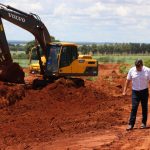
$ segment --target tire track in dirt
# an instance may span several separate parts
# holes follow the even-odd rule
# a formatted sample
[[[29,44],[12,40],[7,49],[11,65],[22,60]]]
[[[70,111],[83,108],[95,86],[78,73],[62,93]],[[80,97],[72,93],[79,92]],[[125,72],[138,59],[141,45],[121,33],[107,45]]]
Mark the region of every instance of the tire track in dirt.
[[[117,150],[115,149],[128,150],[133,149],[148,150],[150,147],[150,141],[149,137],[150,135],[150,131],[147,131],[150,129],[135,129],[135,131],[131,131],[130,134],[128,130],[128,133],[124,133],[122,137],[121,138],[114,141],[114,142],[109,145],[103,145],[103,148],[106,149],[110,149]],[[144,131],[141,131],[142,130]]]
[[[141,105],[138,110],[137,116],[137,120],[134,129],[130,131],[126,131],[126,129],[127,125],[122,127],[120,131],[120,127],[119,126],[116,132],[121,135],[112,142],[113,143],[108,144],[104,144],[102,147],[102,149],[119,150],[128,150],[132,149],[139,150],[149,150],[150,148],[150,121],[148,118],[147,128],[145,129],[140,129],[141,119],[142,115],[141,110]],[[149,111],[149,115],[150,117],[150,113]],[[149,106],[150,108],[150,105]]]

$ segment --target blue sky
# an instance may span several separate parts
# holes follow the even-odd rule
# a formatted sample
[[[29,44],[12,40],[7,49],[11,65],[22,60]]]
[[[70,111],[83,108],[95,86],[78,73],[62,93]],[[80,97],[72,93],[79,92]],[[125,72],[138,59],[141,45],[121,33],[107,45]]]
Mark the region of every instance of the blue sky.
[[[0,4],[1,3],[12,6],[26,12],[32,12],[38,14],[48,29],[50,34],[54,36],[58,39],[62,41],[77,41],[100,42],[139,42],[150,43],[150,1],[144,0],[82,0],[22,0],[0,0]],[[24,30],[8,22],[3,20],[8,40],[33,40],[34,38],[31,34]]]

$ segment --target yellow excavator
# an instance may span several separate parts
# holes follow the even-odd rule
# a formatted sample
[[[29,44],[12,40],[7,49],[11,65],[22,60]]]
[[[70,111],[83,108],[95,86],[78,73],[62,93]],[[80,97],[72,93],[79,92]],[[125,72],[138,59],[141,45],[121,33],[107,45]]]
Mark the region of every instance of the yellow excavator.
[[[29,67],[29,72],[32,74],[39,74],[40,72],[40,67],[39,62],[34,62],[33,64],[32,60],[32,56],[33,52],[36,48],[35,46],[31,48],[28,55],[29,57],[29,65],[28,63]],[[42,56],[41,59],[43,67],[46,63],[46,60],[45,56]]]
[[[86,70],[88,71],[84,73],[84,72],[87,68],[87,66],[91,67],[91,68],[95,66],[96,64],[97,66],[97,61],[93,59],[91,55],[78,55],[78,58],[75,54],[74,59],[74,61],[69,65],[64,65],[60,71],[59,75],[65,73],[67,74],[65,75],[77,75],[77,74],[82,76],[83,75],[93,76],[94,74],[93,70],[92,70],[90,75],[90,71]],[[39,73],[40,71],[40,67],[39,63],[31,63],[32,59],[32,51],[36,48],[34,47],[32,48],[31,49],[29,53],[29,65],[30,63],[29,69],[31,73]],[[77,49],[77,45],[72,43],[60,42],[53,42],[50,44],[55,45],[59,45],[60,49],[66,46],[71,47],[71,46],[75,48],[75,50]],[[44,66],[46,64],[46,60],[45,56],[43,56],[41,57],[42,65]],[[56,62],[58,61],[59,62],[60,55],[59,53],[55,54],[57,55]],[[69,58],[65,58],[64,63],[68,63],[66,62],[68,61],[70,56],[67,57]],[[82,68],[81,65],[78,63],[80,60],[81,64],[83,60],[84,62]],[[54,63],[52,66],[56,68],[59,67],[55,65],[58,63]],[[55,75],[58,75],[57,71],[56,73],[55,71]],[[96,70],[95,73],[96,75]],[[54,56],[53,58],[55,58]]]
[[[0,80],[11,82],[23,83],[24,81],[24,74],[20,66],[15,63],[13,63],[5,34],[4,28],[3,26],[2,19],[4,19],[24,29],[33,34],[35,38],[38,43],[36,46],[36,50],[39,62],[40,70],[40,72],[45,80],[50,79],[52,79],[56,77],[77,76],[97,76],[98,74],[98,64],[97,60],[93,59],[91,58],[93,57],[79,56],[78,54],[78,50],[77,45],[73,43],[61,42],[51,42],[50,34],[49,33],[46,27],[38,15],[31,13],[27,13],[12,7],[1,4],[0,5]],[[41,57],[42,56],[39,49],[39,45],[40,46],[44,55],[45,61],[46,62],[42,62]]]

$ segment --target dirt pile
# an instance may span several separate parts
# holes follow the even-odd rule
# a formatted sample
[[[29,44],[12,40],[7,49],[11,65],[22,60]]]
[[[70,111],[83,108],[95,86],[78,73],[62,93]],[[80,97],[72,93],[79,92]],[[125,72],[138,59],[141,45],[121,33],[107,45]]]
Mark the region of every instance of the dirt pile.
[[[116,125],[123,125],[127,124],[127,118],[122,116],[128,112],[124,106],[126,106],[131,102],[126,100],[130,98],[128,95],[125,100],[121,95],[122,93],[122,86],[124,82],[124,78],[120,75],[118,73],[115,67],[105,65],[101,71],[100,76],[97,77],[95,81],[89,81],[84,78],[85,82],[85,86],[78,87],[74,86],[73,82],[63,79],[61,79],[54,83],[48,85],[42,89],[36,90],[30,89],[26,90],[26,96],[20,101],[14,105],[5,109],[0,109],[0,122],[2,122],[0,130],[0,147],[5,148],[8,146],[17,145],[21,143],[31,143],[35,142],[39,143],[46,142],[50,142],[50,144],[57,139],[63,139],[69,137],[75,136],[79,134],[102,131],[103,132],[110,129],[115,131]],[[5,92],[9,90],[12,91],[13,89],[12,95],[15,94],[14,90],[17,91],[18,86],[13,86],[9,88],[3,84],[0,87],[7,90],[0,92],[7,97],[12,92]]]
[[[0,69],[0,81],[8,82],[17,83],[24,83],[24,77],[25,75],[22,68],[20,67],[18,63],[11,63],[4,66],[1,66]]]
[[[0,67],[0,80],[2,81],[16,83],[24,83],[24,77],[25,75],[22,68],[20,67],[18,63],[11,63]]]
[[[0,82],[0,108],[2,108],[13,104],[17,101],[22,99],[25,95],[25,90],[23,86],[24,85],[20,85],[9,83]]]

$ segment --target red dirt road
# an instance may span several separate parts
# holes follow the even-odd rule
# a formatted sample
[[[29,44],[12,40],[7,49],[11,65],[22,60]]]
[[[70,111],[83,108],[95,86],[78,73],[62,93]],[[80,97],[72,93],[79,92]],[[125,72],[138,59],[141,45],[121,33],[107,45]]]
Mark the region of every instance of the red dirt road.
[[[98,78],[94,81],[85,80],[85,87],[76,88],[72,86],[64,80],[51,84],[40,90],[36,90],[26,89],[21,86],[15,85],[13,86],[0,84],[0,91],[2,91],[3,87],[7,88],[8,93],[3,94],[3,96],[6,100],[8,95],[12,92],[8,92],[16,89],[16,93],[22,91],[25,95],[22,94],[22,100],[19,100],[13,105],[0,109],[0,148],[10,150],[36,149],[53,150],[91,150],[112,149],[116,150],[123,149],[150,149],[150,142],[149,138],[150,134],[150,128],[144,129],[139,129],[141,121],[141,108],[138,113],[136,125],[134,130],[128,132],[125,130],[127,125],[131,107],[130,98],[130,89],[127,96],[122,97],[122,89],[125,79],[125,75],[120,75],[118,69],[120,65],[113,65],[107,64],[105,65],[100,65],[100,72]],[[148,128],[150,125],[150,120],[148,123]]]

